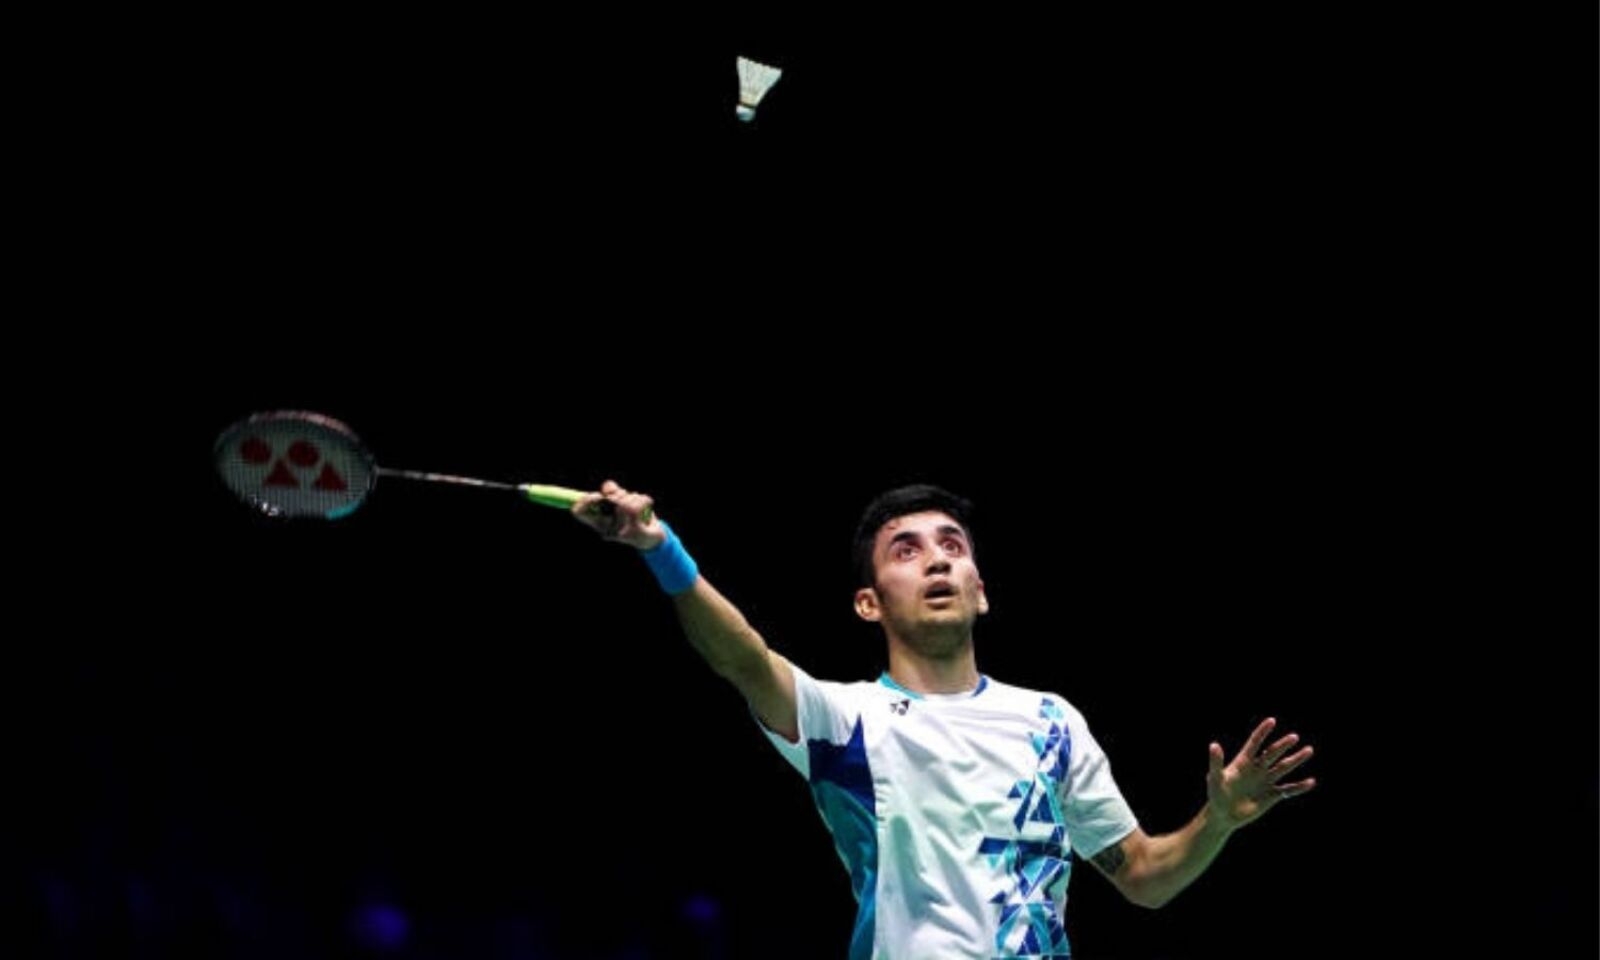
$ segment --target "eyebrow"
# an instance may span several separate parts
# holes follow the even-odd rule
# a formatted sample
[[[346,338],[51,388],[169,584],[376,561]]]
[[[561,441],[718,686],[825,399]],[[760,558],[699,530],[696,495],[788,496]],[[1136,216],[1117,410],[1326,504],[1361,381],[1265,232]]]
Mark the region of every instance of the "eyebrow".
[[[885,546],[891,547],[900,542],[920,539],[920,535],[917,531],[906,530],[893,535]],[[966,542],[965,532],[958,526],[951,524],[945,524],[936,528],[936,533],[942,535],[956,535]]]

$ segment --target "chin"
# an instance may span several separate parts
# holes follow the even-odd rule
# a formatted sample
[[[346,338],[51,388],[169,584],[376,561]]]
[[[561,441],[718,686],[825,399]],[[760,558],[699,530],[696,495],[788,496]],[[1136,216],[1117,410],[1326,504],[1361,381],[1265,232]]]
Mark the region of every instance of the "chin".
[[[970,634],[970,622],[961,621],[959,629],[945,629],[927,630],[928,623],[923,625],[924,629],[908,634],[907,645],[923,656],[937,658],[948,656],[962,651],[967,645],[967,638]],[[945,621],[936,625],[942,627],[955,625],[958,621]]]

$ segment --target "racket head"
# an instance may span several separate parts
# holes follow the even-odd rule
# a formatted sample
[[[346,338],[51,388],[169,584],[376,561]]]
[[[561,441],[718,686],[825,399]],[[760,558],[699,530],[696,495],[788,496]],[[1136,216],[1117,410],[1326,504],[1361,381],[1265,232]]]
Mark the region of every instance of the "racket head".
[[[348,426],[332,417],[305,411],[276,411],[255,414],[223,430],[214,446],[214,464],[221,479],[235,495],[267,516],[283,518],[306,517],[337,520],[358,508],[376,483],[378,472],[374,458]]]

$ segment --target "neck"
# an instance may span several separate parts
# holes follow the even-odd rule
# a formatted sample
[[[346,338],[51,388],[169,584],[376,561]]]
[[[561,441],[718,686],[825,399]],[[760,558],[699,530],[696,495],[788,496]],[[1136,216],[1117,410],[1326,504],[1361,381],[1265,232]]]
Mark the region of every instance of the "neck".
[[[934,657],[917,651],[891,637],[888,645],[889,659],[889,676],[900,686],[917,693],[934,694],[962,693],[975,689],[979,682],[974,650],[970,638],[957,649],[945,655]]]

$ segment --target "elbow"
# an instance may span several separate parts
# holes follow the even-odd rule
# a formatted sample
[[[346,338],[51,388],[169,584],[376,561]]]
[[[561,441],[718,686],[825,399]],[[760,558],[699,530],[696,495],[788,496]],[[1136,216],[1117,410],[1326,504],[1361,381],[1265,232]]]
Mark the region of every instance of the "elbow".
[[[1174,898],[1172,893],[1155,889],[1151,884],[1130,878],[1119,887],[1127,901],[1137,906],[1151,910],[1156,910],[1162,908]]]

